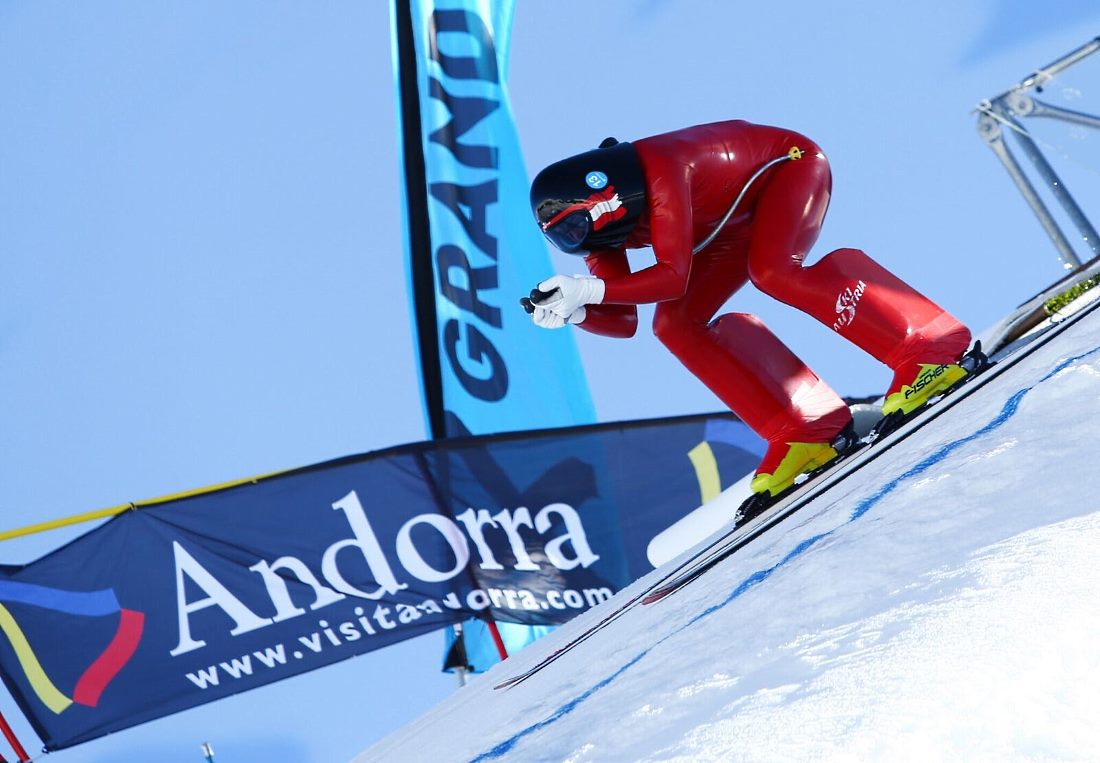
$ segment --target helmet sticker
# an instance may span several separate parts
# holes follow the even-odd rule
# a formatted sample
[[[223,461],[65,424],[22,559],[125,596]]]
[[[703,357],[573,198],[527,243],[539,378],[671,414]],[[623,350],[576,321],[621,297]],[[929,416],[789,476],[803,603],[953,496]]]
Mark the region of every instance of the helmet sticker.
[[[604,188],[608,184],[608,179],[606,174],[600,171],[591,171],[586,174],[585,181],[590,188],[597,190]]]
[[[589,209],[589,214],[593,222],[593,229],[598,231],[610,223],[623,217],[627,212],[613,186],[609,186],[605,191],[589,196],[589,203],[595,202]]]

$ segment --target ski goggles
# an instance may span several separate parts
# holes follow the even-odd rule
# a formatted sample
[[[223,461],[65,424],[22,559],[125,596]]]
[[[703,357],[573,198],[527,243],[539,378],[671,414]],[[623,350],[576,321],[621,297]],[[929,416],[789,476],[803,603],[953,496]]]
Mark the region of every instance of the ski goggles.
[[[583,249],[583,245],[592,228],[592,220],[588,210],[581,205],[574,205],[574,210],[567,209],[546,223],[543,227],[543,233],[551,243],[563,252],[572,253]]]

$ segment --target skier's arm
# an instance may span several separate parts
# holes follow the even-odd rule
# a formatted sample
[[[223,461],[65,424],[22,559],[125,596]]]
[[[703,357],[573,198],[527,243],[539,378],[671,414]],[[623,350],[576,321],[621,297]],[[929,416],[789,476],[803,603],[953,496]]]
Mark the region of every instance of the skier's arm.
[[[594,334],[617,338],[631,338],[637,331],[637,311],[635,305],[625,304],[591,304],[586,306],[586,313],[584,321],[575,325]],[[630,276],[630,266],[624,250],[620,249],[594,251],[584,259],[591,274],[605,281]]]
[[[671,165],[665,170],[652,173],[649,184],[650,200],[649,208],[651,240],[657,262],[652,266],[625,276],[605,279],[606,283],[602,304],[627,304],[632,305],[678,299],[683,295],[687,287],[692,255],[692,213],[689,187],[684,177],[684,168]]]

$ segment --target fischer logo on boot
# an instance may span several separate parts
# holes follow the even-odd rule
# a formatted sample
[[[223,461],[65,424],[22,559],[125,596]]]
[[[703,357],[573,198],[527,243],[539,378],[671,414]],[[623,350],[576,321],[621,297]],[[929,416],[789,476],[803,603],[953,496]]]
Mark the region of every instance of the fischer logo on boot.
[[[854,320],[858,303],[866,288],[865,283],[860,279],[854,288],[846,288],[838,295],[835,308],[839,318],[833,323],[833,329],[838,332],[843,328],[851,324]]]

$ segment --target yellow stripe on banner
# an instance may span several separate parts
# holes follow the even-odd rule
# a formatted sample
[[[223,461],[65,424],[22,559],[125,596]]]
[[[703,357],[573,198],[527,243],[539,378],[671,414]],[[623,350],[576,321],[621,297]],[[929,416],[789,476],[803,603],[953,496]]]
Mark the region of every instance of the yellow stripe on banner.
[[[29,644],[24,634],[7,608],[0,604],[0,629],[6,634],[27,677],[34,691],[46,706],[56,714],[60,714],[72,704],[72,700],[60,692],[50,681]]]
[[[708,442],[704,441],[688,452],[688,456],[694,467],[701,491],[701,502],[705,503],[719,495],[721,491],[721,483],[716,458]]]
[[[291,470],[282,470],[257,476],[218,484],[137,502],[124,504],[68,517],[35,524],[12,530],[0,532],[0,541],[7,540],[117,515],[129,510],[134,510],[198,496],[248,484],[255,484],[262,480],[283,474]]]

